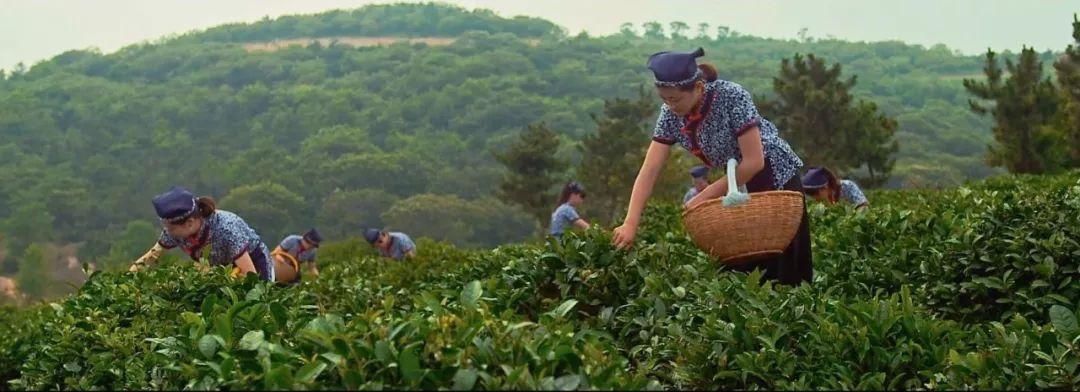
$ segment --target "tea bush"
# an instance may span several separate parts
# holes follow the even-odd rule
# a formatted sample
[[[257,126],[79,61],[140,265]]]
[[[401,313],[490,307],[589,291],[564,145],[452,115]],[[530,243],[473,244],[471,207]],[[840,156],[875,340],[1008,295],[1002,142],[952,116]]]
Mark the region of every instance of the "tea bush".
[[[202,275],[185,263],[170,263],[140,274],[94,273],[78,293],[56,303],[0,311],[0,388],[23,389],[741,389],[1080,389],[1080,329],[1077,322],[1080,294],[1080,183],[1074,173],[1055,177],[1007,177],[952,190],[875,193],[871,210],[860,214],[844,206],[811,205],[816,274],[814,285],[791,288],[761,281],[760,275],[726,272],[693,246],[681,228],[679,206],[659,204],[649,208],[636,247],[630,250],[613,249],[608,232],[597,230],[568,235],[560,243],[509,245],[488,251],[462,250],[425,240],[417,259],[399,262],[374,258],[366,244],[346,241],[324,256],[321,276],[290,288],[275,288],[253,278],[234,280],[222,271]]]

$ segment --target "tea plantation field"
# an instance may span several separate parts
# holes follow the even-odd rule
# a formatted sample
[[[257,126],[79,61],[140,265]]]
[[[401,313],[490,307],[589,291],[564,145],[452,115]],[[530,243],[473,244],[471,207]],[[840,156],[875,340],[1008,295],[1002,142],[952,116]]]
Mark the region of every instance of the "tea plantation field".
[[[418,259],[403,263],[375,259],[360,241],[324,246],[321,257],[323,275],[286,290],[253,280],[233,281],[222,271],[201,275],[189,264],[166,265],[143,274],[95,273],[78,293],[58,302],[28,308],[0,310],[0,389],[509,389],[895,389],[1080,389],[1080,325],[1080,172],[1058,176],[997,178],[951,190],[872,193],[872,210],[859,214],[846,207],[811,206],[815,259],[815,284],[797,288],[772,286],[755,275],[723,271],[692,245],[682,230],[677,205],[651,206],[638,243],[631,252],[611,248],[609,233],[597,230],[569,237],[561,244],[523,244],[482,251],[467,251],[423,241]]]

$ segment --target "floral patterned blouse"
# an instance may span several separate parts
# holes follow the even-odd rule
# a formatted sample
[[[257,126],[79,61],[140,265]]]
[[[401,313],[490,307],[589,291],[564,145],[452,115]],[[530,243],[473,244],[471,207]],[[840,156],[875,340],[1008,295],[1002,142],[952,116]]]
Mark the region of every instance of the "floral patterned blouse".
[[[705,83],[705,104],[701,106],[708,110],[696,130],[684,129],[688,121],[687,116],[677,116],[666,104],[662,106],[652,140],[669,145],[678,143],[699,157],[707,166],[723,168],[730,157],[742,161],[742,156],[738,142],[738,137],[755,126],[759,127],[765,158],[765,173],[771,181],[758,188],[781,189],[796,174],[803,163],[786,142],[780,138],[776,126],[760,116],[750,94],[738,84],[723,80]]]
[[[856,206],[869,205],[868,200],[857,184],[855,182],[848,180],[840,180],[840,199],[847,201]]]
[[[262,280],[274,281],[274,271],[273,264],[269,258],[270,252],[257,233],[238,216],[231,212],[218,210],[205,219],[200,231],[190,238],[175,238],[163,230],[158,242],[163,247],[167,249],[181,247],[192,259],[197,261],[204,257],[208,259],[211,265],[231,265],[246,252],[250,255],[256,271]]]

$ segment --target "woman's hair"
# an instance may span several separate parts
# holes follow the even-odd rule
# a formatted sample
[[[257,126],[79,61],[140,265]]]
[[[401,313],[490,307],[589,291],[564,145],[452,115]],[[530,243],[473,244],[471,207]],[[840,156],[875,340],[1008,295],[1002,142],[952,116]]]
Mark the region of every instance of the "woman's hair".
[[[830,193],[828,195],[830,202],[836,202],[839,198],[840,188],[839,179],[831,170],[826,167],[822,167],[822,172],[826,178],[826,186],[812,191],[815,195],[827,189]]]
[[[585,198],[585,190],[578,182],[574,181],[569,181],[563,188],[561,192],[556,206],[560,206],[563,204],[567,203],[571,195],[578,194]]]
[[[714,65],[707,63],[702,63],[697,65],[701,73],[701,75],[698,80],[706,83],[716,81],[718,78],[718,73],[717,69]],[[697,81],[692,83],[678,87],[680,91],[686,92],[693,90],[697,83]]]
[[[204,218],[208,217],[216,212],[216,201],[211,197],[205,197],[198,197],[196,201],[197,207],[197,212],[192,216],[196,216]]]

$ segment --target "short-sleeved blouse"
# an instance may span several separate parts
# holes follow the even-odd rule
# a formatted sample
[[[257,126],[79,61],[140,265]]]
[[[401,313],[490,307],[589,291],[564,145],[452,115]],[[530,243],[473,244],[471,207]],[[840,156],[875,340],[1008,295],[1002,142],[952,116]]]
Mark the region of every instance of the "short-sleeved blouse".
[[[704,162],[709,166],[723,168],[731,157],[741,161],[742,157],[738,141],[738,137],[755,126],[759,127],[768,174],[772,180],[770,184],[762,184],[779,190],[795,175],[803,164],[787,142],[780,138],[777,127],[769,121],[761,117],[749,93],[738,84],[723,80],[717,80],[705,84],[705,99],[711,101],[708,112],[698,129],[691,134],[683,130],[688,118],[674,114],[667,105],[663,105],[654,131],[653,140],[667,144],[678,143],[688,150],[693,151],[696,142],[702,154]]]
[[[203,225],[199,232],[190,238],[175,238],[163,230],[158,242],[163,247],[167,249],[181,247],[194,261],[206,257],[211,265],[232,265],[234,261],[245,253],[248,253],[260,278],[264,280],[274,280],[273,264],[268,257],[270,252],[257,233],[238,216],[232,212],[217,210],[211,215],[205,218]]]

